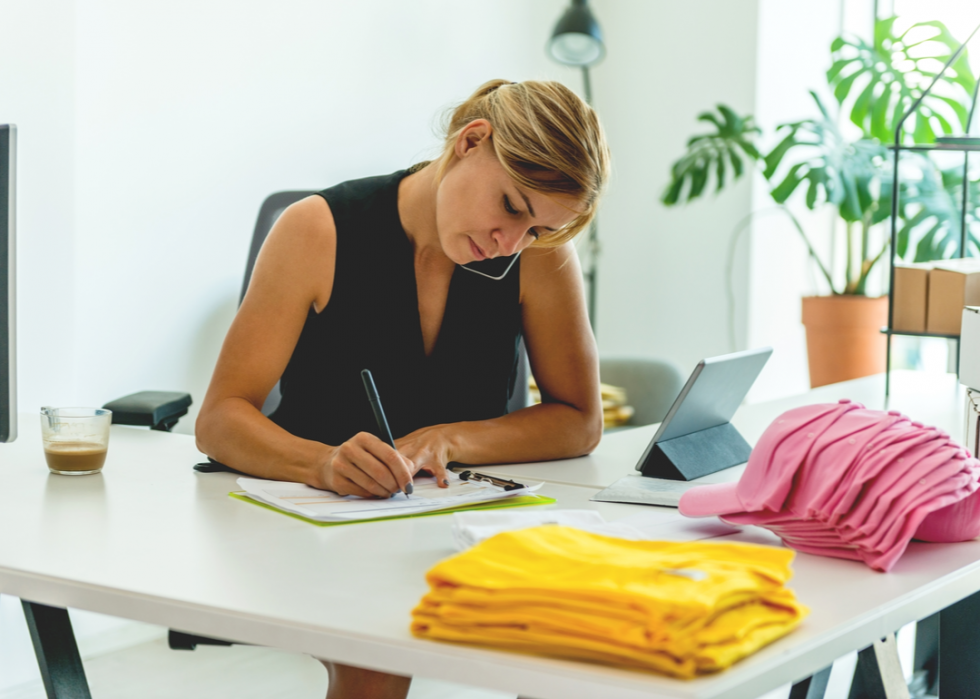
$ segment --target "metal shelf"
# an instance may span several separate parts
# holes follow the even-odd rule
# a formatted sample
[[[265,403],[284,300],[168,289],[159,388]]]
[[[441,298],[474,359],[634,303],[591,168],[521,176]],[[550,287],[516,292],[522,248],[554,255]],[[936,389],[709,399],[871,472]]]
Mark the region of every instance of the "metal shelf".
[[[937,143],[933,144],[919,144],[903,145],[896,147],[893,143],[886,146],[889,150],[908,151],[937,151],[960,152],[973,152],[980,151],[980,144],[972,144],[968,145],[962,144],[942,144]]]
[[[899,156],[902,151],[946,151],[963,153],[962,204],[960,227],[960,238],[956,258],[966,257],[969,152],[980,151],[980,145],[944,143],[902,145],[903,126],[906,120],[917,111],[920,105],[946,71],[964,51],[967,45],[980,30],[979,24],[947,61],[928,86],[896,124],[894,143],[887,146],[893,153],[893,158],[889,263],[888,326],[881,330],[887,336],[886,351],[886,366],[885,399],[887,405],[890,392],[891,350],[892,337],[896,335],[923,337],[940,337],[956,340],[956,359],[958,372],[960,348],[959,335],[951,335],[897,331],[890,328],[894,323],[894,305],[895,271],[900,192],[899,183]],[[980,92],[980,80],[977,80],[965,126],[966,131],[970,131]]]
[[[961,335],[946,334],[923,332],[892,330],[886,327],[879,329],[882,334],[902,336],[925,337],[933,337],[959,341]]]

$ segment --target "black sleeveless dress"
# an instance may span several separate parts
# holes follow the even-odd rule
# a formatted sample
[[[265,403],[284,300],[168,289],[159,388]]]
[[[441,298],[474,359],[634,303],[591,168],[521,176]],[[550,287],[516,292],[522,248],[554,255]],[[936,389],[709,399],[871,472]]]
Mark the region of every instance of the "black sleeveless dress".
[[[270,419],[296,436],[337,446],[361,431],[378,433],[359,373],[366,368],[372,372],[395,439],[424,426],[499,417],[507,412],[507,402],[515,384],[521,330],[519,257],[503,280],[492,280],[456,266],[452,276],[443,321],[432,355],[425,355],[418,308],[413,249],[400,222],[397,206],[398,184],[409,171],[345,182],[318,193],[328,202],[335,222],[337,239],[335,280],[328,305],[318,314],[311,309],[295,349],[281,379],[282,400]]]

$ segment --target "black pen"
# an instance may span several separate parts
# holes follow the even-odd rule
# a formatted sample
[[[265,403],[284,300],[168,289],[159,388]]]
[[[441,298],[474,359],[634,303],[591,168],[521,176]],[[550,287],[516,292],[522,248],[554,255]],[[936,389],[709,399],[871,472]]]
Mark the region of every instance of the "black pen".
[[[361,373],[362,380],[375,417],[380,438],[390,445],[392,448],[397,450],[386,418],[383,410],[378,392],[370,370],[364,369]],[[413,493],[413,484],[410,482],[404,486],[403,491],[407,497]]]

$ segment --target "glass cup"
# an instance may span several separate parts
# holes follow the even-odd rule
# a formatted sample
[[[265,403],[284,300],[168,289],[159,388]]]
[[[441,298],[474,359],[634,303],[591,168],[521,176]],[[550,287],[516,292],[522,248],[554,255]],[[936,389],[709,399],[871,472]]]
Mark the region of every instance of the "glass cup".
[[[60,408],[42,407],[41,412],[41,424],[44,453],[50,472],[61,475],[87,475],[101,472],[107,452],[112,414],[110,410],[94,408]]]

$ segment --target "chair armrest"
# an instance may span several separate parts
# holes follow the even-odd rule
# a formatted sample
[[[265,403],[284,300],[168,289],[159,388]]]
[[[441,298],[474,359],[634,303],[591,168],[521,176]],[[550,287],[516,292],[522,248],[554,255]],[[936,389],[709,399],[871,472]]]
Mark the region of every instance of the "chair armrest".
[[[112,411],[112,424],[147,426],[154,430],[169,431],[182,416],[186,415],[192,402],[191,394],[179,392],[141,391],[106,403],[103,408]]]

